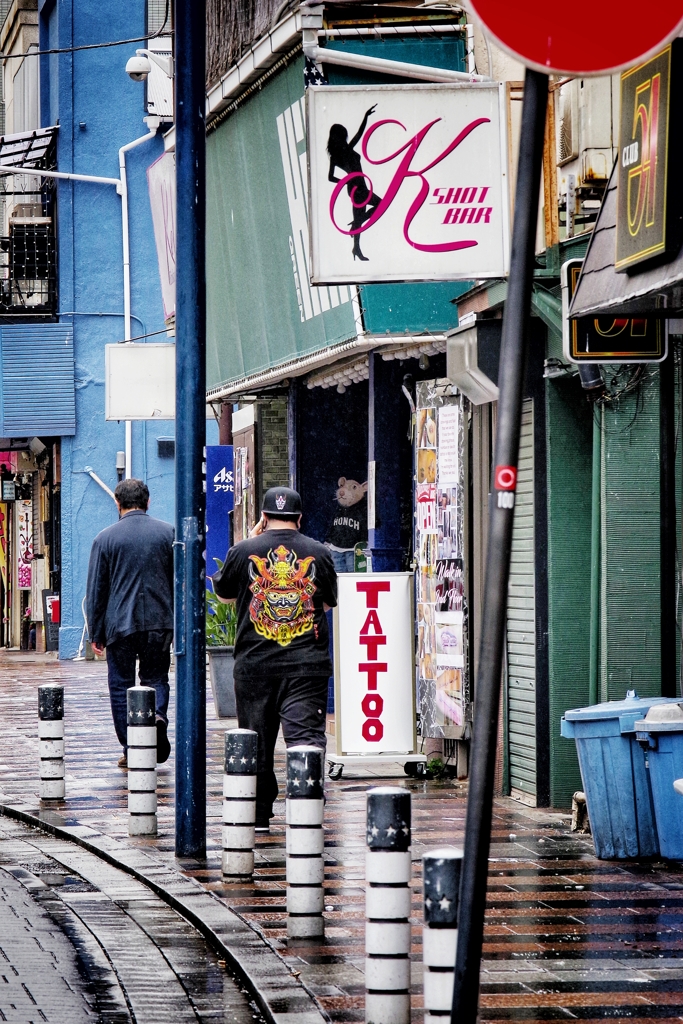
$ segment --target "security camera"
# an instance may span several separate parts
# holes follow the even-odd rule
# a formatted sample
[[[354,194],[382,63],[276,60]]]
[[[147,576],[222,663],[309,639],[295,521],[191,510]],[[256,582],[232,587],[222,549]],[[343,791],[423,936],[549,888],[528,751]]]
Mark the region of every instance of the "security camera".
[[[145,81],[150,73],[151,67],[150,59],[142,54],[137,54],[128,60],[125,68],[126,72],[133,81]]]

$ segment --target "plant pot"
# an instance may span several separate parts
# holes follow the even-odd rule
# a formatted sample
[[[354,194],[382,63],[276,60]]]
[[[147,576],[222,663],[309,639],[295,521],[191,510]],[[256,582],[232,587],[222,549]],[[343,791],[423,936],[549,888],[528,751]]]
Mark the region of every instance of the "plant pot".
[[[237,717],[233,678],[234,660],[234,647],[207,647],[209,659],[210,679],[217,718],[233,718]]]

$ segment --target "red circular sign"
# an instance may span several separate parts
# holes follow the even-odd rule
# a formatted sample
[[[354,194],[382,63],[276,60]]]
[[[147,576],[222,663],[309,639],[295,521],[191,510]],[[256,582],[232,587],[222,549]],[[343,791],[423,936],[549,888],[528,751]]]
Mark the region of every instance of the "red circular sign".
[[[529,66],[545,72],[573,75],[603,74],[631,66],[652,55],[683,28],[683,3],[679,0],[658,0],[638,15],[619,0],[602,0],[583,10],[576,10],[559,3],[551,3],[546,0],[524,0],[514,5],[507,0],[470,0],[470,5],[488,32],[500,46]]]
[[[494,485],[496,490],[509,491],[514,491],[516,487],[517,473],[516,467],[508,466],[497,466],[495,471],[494,480]]]

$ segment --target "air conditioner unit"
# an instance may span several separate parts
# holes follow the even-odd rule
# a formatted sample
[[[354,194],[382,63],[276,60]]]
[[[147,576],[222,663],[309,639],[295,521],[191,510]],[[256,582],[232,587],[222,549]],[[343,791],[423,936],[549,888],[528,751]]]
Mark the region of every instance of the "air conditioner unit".
[[[490,334],[489,328],[493,328],[496,336],[494,343],[495,349],[495,365],[497,365],[500,342],[500,321],[478,321],[474,318],[469,319],[460,326],[447,334],[447,377],[475,406],[498,400],[498,387],[480,367],[479,362],[480,327]]]

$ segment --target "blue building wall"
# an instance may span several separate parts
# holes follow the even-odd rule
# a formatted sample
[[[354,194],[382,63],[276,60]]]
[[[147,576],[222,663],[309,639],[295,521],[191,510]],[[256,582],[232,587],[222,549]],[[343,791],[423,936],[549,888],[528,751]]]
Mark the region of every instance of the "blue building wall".
[[[121,199],[112,185],[62,181],[57,186],[58,263],[60,320],[73,322],[76,388],[76,435],[62,440],[62,550],[60,659],[76,656],[84,622],[81,607],[85,591],[88,560],[93,537],[118,518],[114,502],[84,471],[89,466],[112,490],[116,484],[116,452],[125,448],[124,423],[105,422],[105,345],[124,338]],[[58,170],[118,178],[118,148],[147,133],[144,85],[131,81],[123,69],[136,48],[134,44],[41,57],[41,117],[44,125],[59,123]],[[132,336],[160,330],[164,327],[160,283],[145,169],[164,151],[161,135],[126,155],[129,200]],[[145,35],[145,0],[131,0],[124,4],[104,4],[99,0],[45,0],[40,6],[41,47],[69,47]],[[146,480],[151,492],[151,514],[173,523],[174,487],[173,459],[158,459],[156,437],[174,435],[174,422],[133,422],[133,475]],[[211,441],[218,435],[213,427]]]

